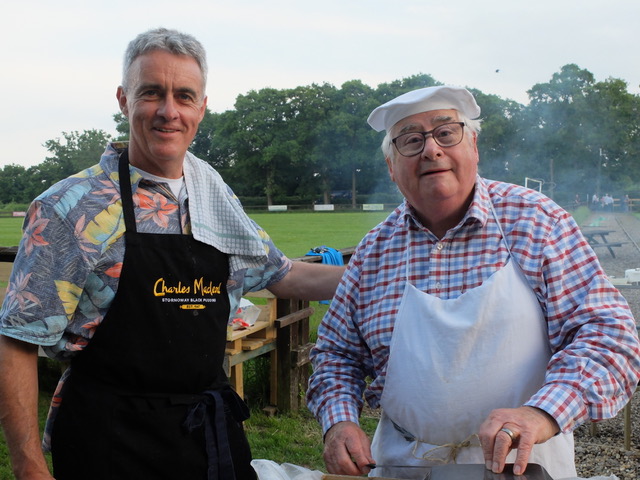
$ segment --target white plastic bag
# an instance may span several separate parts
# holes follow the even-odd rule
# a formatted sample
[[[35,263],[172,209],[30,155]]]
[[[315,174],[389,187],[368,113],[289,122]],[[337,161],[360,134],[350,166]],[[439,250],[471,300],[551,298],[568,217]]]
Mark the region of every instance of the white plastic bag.
[[[321,480],[323,473],[317,470],[313,471],[303,467],[287,463],[284,463],[280,465],[270,460],[260,459],[253,459],[251,464],[258,476],[258,480]]]
[[[238,308],[232,322],[233,329],[236,330],[243,328],[249,328],[255,324],[260,314],[261,309],[245,298],[241,298]]]

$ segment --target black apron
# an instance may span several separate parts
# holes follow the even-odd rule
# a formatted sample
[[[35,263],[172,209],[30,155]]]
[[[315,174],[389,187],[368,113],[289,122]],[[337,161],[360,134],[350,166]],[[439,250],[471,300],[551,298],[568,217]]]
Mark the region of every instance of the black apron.
[[[126,230],[125,235],[126,248],[118,288],[111,307],[86,348],[72,360],[70,378],[65,382],[62,401],[52,432],[52,452],[54,475],[58,480],[101,480],[152,479],[237,480],[256,479],[256,474],[250,465],[251,454],[241,423],[248,417],[248,409],[229,384],[222,367],[223,363],[230,306],[226,288],[229,271],[227,255],[187,234],[143,234],[136,231],[127,152],[120,157],[119,175]]]

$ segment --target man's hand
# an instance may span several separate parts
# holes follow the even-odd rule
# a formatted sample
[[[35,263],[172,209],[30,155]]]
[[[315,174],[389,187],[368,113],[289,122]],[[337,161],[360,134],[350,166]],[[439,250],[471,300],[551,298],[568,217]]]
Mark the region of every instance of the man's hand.
[[[370,442],[367,436],[364,432],[356,423],[346,421],[337,423],[328,430],[325,436],[325,443],[323,455],[328,472],[333,474],[357,476],[368,473],[370,469],[365,465],[376,462],[371,458]]]
[[[504,468],[506,458],[511,449],[517,449],[516,459],[514,463],[514,475],[524,474],[533,445],[543,443],[559,432],[559,428],[554,418],[542,410],[532,407],[525,406],[513,409],[497,409],[493,411],[480,427],[479,436],[487,468],[496,473],[501,473]],[[513,433],[513,440],[508,432],[502,431],[503,428]]]

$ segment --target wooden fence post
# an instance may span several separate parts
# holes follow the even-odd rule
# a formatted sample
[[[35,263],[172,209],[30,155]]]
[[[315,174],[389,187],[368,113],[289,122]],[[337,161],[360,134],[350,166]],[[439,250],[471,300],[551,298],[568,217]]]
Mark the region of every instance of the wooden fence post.
[[[276,344],[278,362],[277,377],[277,406],[280,412],[284,412],[298,409],[304,405],[304,393],[306,389],[310,373],[309,362],[309,353],[312,345],[309,341],[309,318],[313,313],[314,309],[309,307],[309,301],[288,300],[278,299],[278,318],[276,322],[278,326]]]

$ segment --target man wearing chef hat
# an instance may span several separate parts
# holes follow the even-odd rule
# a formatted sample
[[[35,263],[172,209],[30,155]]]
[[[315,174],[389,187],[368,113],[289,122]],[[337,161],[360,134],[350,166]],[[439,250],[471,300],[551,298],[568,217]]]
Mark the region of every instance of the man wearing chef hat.
[[[524,473],[528,462],[542,464],[554,479],[576,476],[572,431],[585,421],[611,418],[627,403],[639,379],[640,349],[634,320],[625,300],[606,278],[596,257],[571,216],[543,194],[522,187],[479,177],[477,140],[480,129],[480,109],[471,93],[462,87],[438,86],[408,92],[374,109],[367,121],[377,131],[387,131],[382,146],[389,172],[405,199],[388,218],[368,233],[355,252],[318,333],[318,341],[312,353],[314,372],[308,389],[308,404],[322,425],[325,436],[325,459],[329,472],[351,475],[369,472],[368,464],[377,464],[373,475],[423,479],[425,470],[384,466],[426,466],[447,463],[481,463],[494,472],[502,472],[505,463],[514,463],[514,474]],[[382,415],[372,443],[357,424],[364,397],[371,407],[381,407]]]

